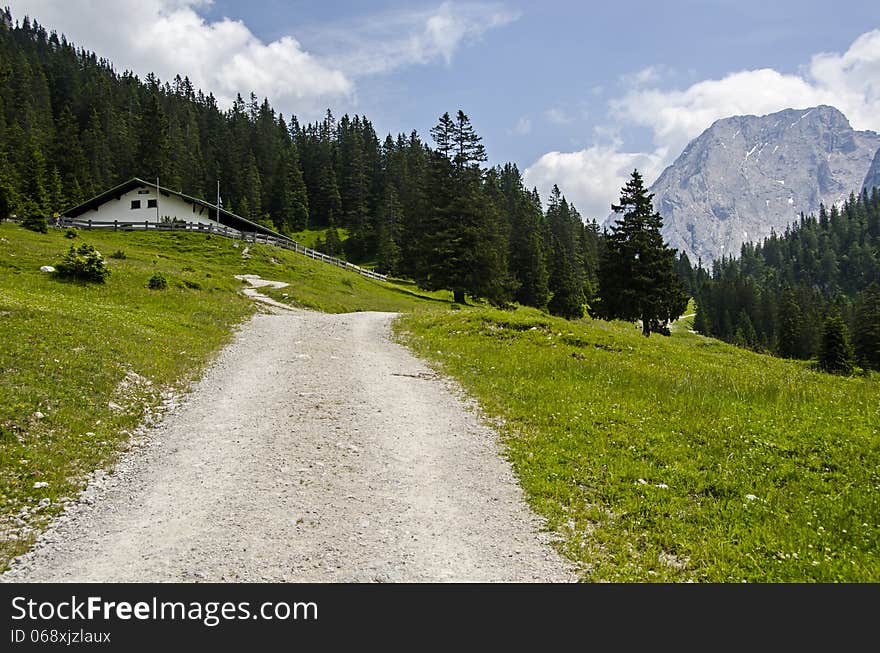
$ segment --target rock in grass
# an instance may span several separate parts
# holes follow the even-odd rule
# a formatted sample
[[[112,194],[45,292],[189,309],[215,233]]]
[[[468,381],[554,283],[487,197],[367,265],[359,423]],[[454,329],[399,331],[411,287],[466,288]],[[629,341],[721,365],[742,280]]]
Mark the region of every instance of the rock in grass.
[[[34,489],[39,489],[44,488],[49,486],[48,482],[41,481],[39,482],[35,482],[33,486]]]
[[[51,273],[55,272],[56,270],[53,266],[47,265],[45,265],[40,267],[40,271],[42,272]]]

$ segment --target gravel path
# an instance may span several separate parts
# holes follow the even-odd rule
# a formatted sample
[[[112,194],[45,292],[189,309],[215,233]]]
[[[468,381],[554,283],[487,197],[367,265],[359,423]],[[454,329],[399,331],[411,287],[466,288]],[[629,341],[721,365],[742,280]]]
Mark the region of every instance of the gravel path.
[[[119,461],[113,474],[97,478],[83,494],[0,579],[7,581],[272,581],[299,582],[574,581],[573,569],[556,554],[524,500],[508,463],[501,458],[496,434],[483,424],[453,386],[388,338],[392,313],[327,314],[269,309],[248,322],[183,402]]]

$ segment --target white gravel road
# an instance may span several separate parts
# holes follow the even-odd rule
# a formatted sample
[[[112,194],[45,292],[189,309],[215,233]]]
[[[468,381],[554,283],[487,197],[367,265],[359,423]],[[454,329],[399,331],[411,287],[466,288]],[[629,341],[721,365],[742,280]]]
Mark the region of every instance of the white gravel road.
[[[42,535],[31,552],[17,559],[1,579],[8,582],[81,581],[250,581],[317,582],[574,581],[573,569],[548,545],[549,536],[525,504],[509,464],[501,456],[496,434],[485,426],[450,381],[441,378],[389,338],[390,313],[327,314],[273,309],[250,320],[179,406],[141,436],[141,443],[123,456],[112,474],[99,479]]]

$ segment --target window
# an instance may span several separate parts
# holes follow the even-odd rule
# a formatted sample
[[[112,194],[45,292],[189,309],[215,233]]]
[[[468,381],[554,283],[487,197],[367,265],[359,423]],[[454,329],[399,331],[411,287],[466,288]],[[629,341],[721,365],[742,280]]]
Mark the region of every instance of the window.
[[[139,190],[138,193],[140,195],[150,194],[151,191],[146,189],[141,189],[143,190]]]
[[[155,199],[148,199],[147,202],[147,208],[156,208],[157,206],[157,200]]]
[[[132,200],[131,203],[131,208],[132,210],[141,208],[141,201],[139,200]]]

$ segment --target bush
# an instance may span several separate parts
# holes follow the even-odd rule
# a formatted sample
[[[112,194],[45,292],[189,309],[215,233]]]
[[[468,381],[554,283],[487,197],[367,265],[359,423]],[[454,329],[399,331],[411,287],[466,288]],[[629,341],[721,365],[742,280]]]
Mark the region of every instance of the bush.
[[[167,281],[165,276],[158,272],[153,274],[148,283],[148,288],[155,290],[162,290],[167,288]]]
[[[110,253],[109,258],[122,260],[127,259],[127,257],[126,253],[122,250],[117,250],[111,254]]]
[[[82,242],[79,246],[73,244],[56,267],[56,274],[61,277],[70,278],[79,281],[87,281],[99,283],[104,283],[110,274],[110,270],[106,265],[104,258],[93,246]]]
[[[21,222],[22,226],[30,230],[40,233],[48,233],[48,223],[46,217],[40,214],[38,211],[27,208]]]
[[[78,235],[76,231],[72,229],[67,229],[65,232],[65,238],[69,239],[73,239],[78,237]]]

